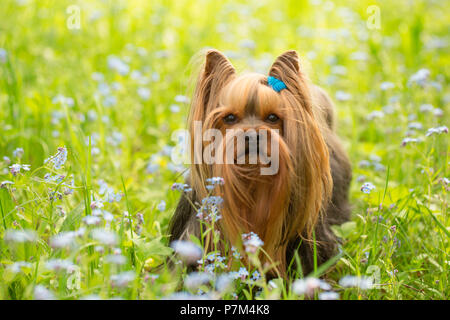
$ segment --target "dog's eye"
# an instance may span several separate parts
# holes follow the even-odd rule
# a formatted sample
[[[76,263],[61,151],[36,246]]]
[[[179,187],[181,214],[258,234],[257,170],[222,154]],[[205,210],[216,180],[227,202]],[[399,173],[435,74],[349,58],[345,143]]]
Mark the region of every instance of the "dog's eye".
[[[278,121],[279,119],[279,117],[275,114],[271,114],[267,116],[266,121],[271,122],[273,123]]]
[[[228,114],[228,115],[224,117],[224,122],[228,124],[232,124],[237,121],[237,117],[233,114]]]

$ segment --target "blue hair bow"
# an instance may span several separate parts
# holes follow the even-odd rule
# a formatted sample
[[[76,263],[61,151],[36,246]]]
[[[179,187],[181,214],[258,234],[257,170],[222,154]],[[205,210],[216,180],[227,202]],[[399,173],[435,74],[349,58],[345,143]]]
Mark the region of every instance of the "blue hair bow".
[[[284,82],[274,77],[270,76],[268,76],[268,83],[269,85],[274,91],[279,92],[282,90],[287,88]]]

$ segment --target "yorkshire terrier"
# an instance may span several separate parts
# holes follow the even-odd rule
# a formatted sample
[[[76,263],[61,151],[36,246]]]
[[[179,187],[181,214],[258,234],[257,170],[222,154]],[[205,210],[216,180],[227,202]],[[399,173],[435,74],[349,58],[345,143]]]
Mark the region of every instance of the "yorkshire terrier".
[[[191,234],[200,237],[200,224],[193,203],[198,203],[209,194],[206,179],[214,177],[222,177],[225,183],[214,190],[214,194],[222,197],[221,218],[217,223],[223,242],[240,248],[241,234],[255,232],[264,243],[263,248],[269,258],[261,260],[275,262],[278,273],[287,278],[288,268],[297,251],[301,262],[302,272],[306,275],[336,254],[338,240],[330,228],[332,224],[341,224],[350,218],[348,195],[352,175],[350,162],[335,132],[334,104],[324,90],[310,83],[302,69],[296,51],[288,51],[279,56],[271,66],[268,76],[254,73],[238,75],[229,60],[217,50],[209,50],[199,76],[191,103],[188,125],[191,136],[191,154],[192,162],[187,182],[193,190],[181,196],[170,226],[170,240],[187,240]],[[246,136],[244,145],[232,147],[233,160],[248,160],[253,150],[272,150],[271,146],[262,147],[259,140],[261,131],[266,131],[270,137],[270,143],[278,145],[276,173],[263,174],[262,169],[271,166],[271,162],[231,163],[226,161],[215,163],[193,161],[201,154],[194,146],[195,123],[201,123],[201,130],[218,129],[225,137],[230,128],[243,132],[256,132],[256,140],[250,135]],[[230,141],[227,137],[220,145],[225,148]],[[202,147],[208,146],[203,142]]]

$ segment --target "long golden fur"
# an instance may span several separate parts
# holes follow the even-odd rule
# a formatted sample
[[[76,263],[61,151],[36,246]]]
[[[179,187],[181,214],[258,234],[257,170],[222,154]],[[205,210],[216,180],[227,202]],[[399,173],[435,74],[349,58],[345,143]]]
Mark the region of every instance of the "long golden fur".
[[[191,164],[189,182],[193,190],[190,203],[208,196],[205,179],[216,176],[224,177],[225,184],[216,189],[215,193],[223,197],[224,203],[221,213],[223,217],[217,224],[226,242],[235,246],[241,239],[241,234],[253,231],[264,241],[264,248],[271,260],[277,263],[277,272],[286,277],[287,265],[297,249],[305,272],[312,271],[311,244],[314,236],[318,245],[318,263],[324,262],[335,252],[336,240],[329,227],[333,223],[341,223],[349,218],[348,189],[351,178],[350,163],[333,130],[334,122],[333,106],[330,99],[322,89],[311,84],[301,69],[297,53],[293,51],[287,51],[276,59],[267,74],[285,82],[287,89],[277,92],[268,86],[267,76],[259,74],[237,75],[235,69],[226,57],[217,50],[209,50],[206,55],[205,63],[199,76],[191,105],[188,123],[191,137],[194,137],[194,121],[202,121],[204,131],[211,128],[218,129],[225,135],[227,129],[258,130],[265,129],[277,140],[279,147],[279,171],[274,175],[261,175],[259,169],[261,165],[216,164]],[[171,224],[171,240],[180,239],[191,233],[199,235],[198,222],[195,217],[195,212],[182,197]],[[202,157],[191,140],[192,163],[195,157]],[[223,118],[232,113],[238,120],[234,123],[226,123]],[[270,122],[266,121],[269,114],[275,114],[280,121]],[[223,147],[229,142],[225,139]]]

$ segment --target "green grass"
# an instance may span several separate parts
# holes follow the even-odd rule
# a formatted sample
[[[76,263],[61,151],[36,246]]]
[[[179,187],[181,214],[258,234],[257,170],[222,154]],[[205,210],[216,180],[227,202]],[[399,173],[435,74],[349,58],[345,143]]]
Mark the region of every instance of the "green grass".
[[[449,238],[448,197],[448,133],[425,135],[429,128],[449,125],[449,1],[341,1],[337,2],[317,1],[236,1],[226,4],[222,1],[25,1],[2,0],[0,15],[0,48],[4,48],[6,55],[0,53],[0,182],[10,180],[0,190],[0,299],[31,299],[45,296],[44,287],[58,299],[77,299],[94,295],[102,298],[159,299],[183,288],[180,280],[187,275],[181,264],[173,272],[166,268],[154,269],[173,251],[168,247],[167,226],[180,194],[170,190],[171,184],[183,181],[166,152],[173,131],[185,127],[188,105],[175,97],[188,94],[196,64],[189,61],[204,47],[213,47],[225,52],[240,71],[251,70],[266,73],[276,56],[289,49],[297,49],[311,79],[328,91],[337,105],[338,131],[351,158],[354,178],[351,186],[352,221],[333,230],[342,238],[342,247],[335,264],[324,277],[341,299],[448,299]],[[254,299],[256,291],[248,288],[261,287],[260,298],[303,299],[304,295],[296,295],[289,284],[278,282],[277,288],[247,279],[243,281],[236,280],[229,291],[214,294],[219,298]],[[115,245],[101,245],[105,235],[95,238],[85,220],[93,217],[99,199],[105,200],[100,225],[117,236]],[[347,275],[372,276],[376,284],[369,290],[342,287],[338,280]],[[85,233],[77,237],[75,247],[52,248],[50,239],[61,232],[79,232],[85,228]],[[81,29],[68,29],[66,8],[77,4],[81,10]],[[68,161],[59,170],[46,160],[64,146],[68,149]],[[380,10],[380,29],[369,29],[367,7],[376,4]],[[119,57],[130,68],[125,76],[108,66],[108,59],[113,55]],[[21,243],[10,233],[14,229],[33,229],[35,238]],[[430,71],[423,87],[408,80],[422,67]],[[14,163],[30,164],[30,169],[13,176],[8,167]],[[72,263],[66,271],[55,271],[52,265],[57,258]],[[376,185],[370,194],[361,193],[360,187],[366,181]],[[151,96],[146,99],[138,94],[139,87],[151,89]],[[407,134],[422,141],[401,146]],[[60,103],[52,101],[59,93],[74,100]],[[122,194],[120,201],[107,202],[104,196]],[[48,174],[65,176],[55,182],[43,179]],[[110,92],[100,93],[99,83],[107,83]],[[15,158],[13,151],[23,147],[24,155]],[[94,72],[103,73],[101,82],[92,78]],[[434,112],[425,112],[424,104],[432,104]],[[351,95],[348,100],[338,101],[343,92]],[[326,270],[319,267],[314,276],[323,275]],[[105,187],[99,180],[103,180],[111,190],[101,193]],[[233,271],[239,270],[239,262],[234,260]],[[218,273],[231,271],[218,265]],[[383,111],[382,117],[378,117],[372,111]],[[174,103],[180,112],[172,112]],[[19,269],[19,261],[28,262]],[[165,200],[165,208],[157,206]]]

